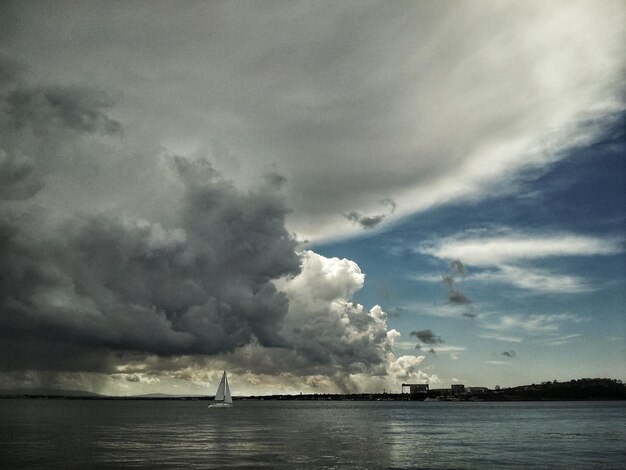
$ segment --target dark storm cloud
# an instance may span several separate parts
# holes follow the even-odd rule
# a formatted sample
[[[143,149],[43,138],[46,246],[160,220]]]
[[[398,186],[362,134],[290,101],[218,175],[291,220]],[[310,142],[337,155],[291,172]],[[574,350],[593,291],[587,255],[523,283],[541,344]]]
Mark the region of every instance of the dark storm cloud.
[[[422,342],[426,344],[440,344],[445,342],[441,337],[435,335],[430,329],[425,329],[427,330],[413,331],[409,334],[418,338]]]
[[[173,180],[162,182],[178,189],[168,199],[175,206],[166,224],[124,211],[109,210],[75,214],[51,199],[45,200],[53,212],[42,211],[32,200],[43,188],[49,173],[72,170],[62,159],[65,153],[49,150],[62,148],[79,155],[86,166],[97,164],[100,149],[81,136],[97,133],[107,136],[121,132],[121,125],[105,113],[112,104],[106,94],[80,87],[30,87],[19,81],[19,66],[6,67],[2,75],[8,85],[1,97],[0,134],[8,137],[0,151],[0,339],[3,351],[0,367],[58,370],[82,370],[111,372],[115,351],[130,351],[160,355],[224,353],[254,341],[263,346],[284,346],[287,342],[278,334],[289,304],[284,294],[278,292],[271,281],[281,276],[298,274],[300,261],[295,253],[296,243],[283,226],[288,209],[279,190],[285,179],[279,175],[264,178],[259,186],[244,193],[222,177],[207,161],[194,161],[181,157],[166,157],[164,169]],[[7,205],[14,200],[24,201],[21,207]],[[23,149],[29,149],[30,156],[23,156]],[[65,130],[80,131],[69,135]]]
[[[173,163],[187,186],[186,205],[181,208],[182,227],[167,229],[144,220],[127,220],[113,215],[97,215],[69,220],[55,233],[44,234],[29,240],[19,236],[24,227],[5,225],[2,234],[3,256],[0,260],[0,300],[4,313],[1,324],[3,332],[20,328],[28,329],[34,337],[44,340],[149,352],[163,355],[196,353],[211,354],[233,350],[255,339],[263,346],[276,346],[284,344],[277,331],[287,310],[287,299],[269,282],[280,275],[297,273],[299,262],[294,252],[295,244],[284,229],[283,220],[286,210],[279,198],[266,192],[240,194],[230,183],[223,181],[207,163],[192,163],[178,156]]]
[[[508,351],[504,351],[503,350],[502,355],[507,357],[512,358],[516,356],[516,354],[514,350],[510,350]]]
[[[436,354],[436,352],[434,348],[425,349],[424,345],[423,345],[419,343],[415,345],[415,349],[422,351],[424,351],[424,350],[429,353],[437,355]]]

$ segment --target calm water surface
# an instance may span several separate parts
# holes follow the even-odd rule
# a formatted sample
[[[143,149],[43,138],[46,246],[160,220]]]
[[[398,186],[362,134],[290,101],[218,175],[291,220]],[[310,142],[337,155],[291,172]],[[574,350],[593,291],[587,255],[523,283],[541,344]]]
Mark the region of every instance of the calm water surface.
[[[0,400],[0,467],[4,469],[19,468],[195,468],[218,469],[248,468],[357,469],[462,468],[526,468],[611,469],[626,468],[626,402],[469,403],[465,402],[309,402],[248,401],[236,402],[232,409],[207,409],[206,401]]]

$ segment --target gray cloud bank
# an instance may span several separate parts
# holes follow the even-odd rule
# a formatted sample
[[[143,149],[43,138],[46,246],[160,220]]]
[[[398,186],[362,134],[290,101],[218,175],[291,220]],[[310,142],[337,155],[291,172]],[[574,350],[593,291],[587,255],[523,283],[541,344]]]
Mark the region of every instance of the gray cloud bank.
[[[207,156],[238,187],[268,170],[287,175],[289,200],[294,210],[288,217],[288,227],[302,238],[313,240],[350,234],[454,199],[486,197],[515,189],[526,174],[562,158],[568,148],[593,140],[607,118],[623,109],[623,1],[604,1],[599,9],[596,1],[454,2],[403,1],[393,2],[188,2],[182,7],[170,2],[113,4],[98,2],[25,2],[2,2],[0,14],[0,39],[3,49],[31,65],[40,92],[26,100],[18,91],[13,100],[15,126],[25,119],[54,119],[78,129],[117,132],[116,122],[125,122],[129,133],[138,132],[174,153]],[[110,101],[102,95],[80,92],[86,87],[106,91],[120,103],[112,116],[102,116]],[[380,200],[392,197],[398,208],[392,215],[380,212]],[[47,83],[75,83],[74,90],[46,87]]]
[[[64,182],[74,178],[66,152],[79,152],[80,165],[108,166],[108,152],[115,149],[105,141],[120,134],[122,126],[105,112],[113,103],[102,92],[77,87],[32,87],[22,80],[9,61],[3,64],[0,166],[0,307],[1,367],[90,367],[80,348],[103,354],[98,350],[135,351],[159,355],[228,353],[253,341],[267,348],[286,344],[278,333],[289,304],[285,295],[277,291],[272,281],[282,276],[297,274],[301,268],[294,239],[283,226],[288,209],[272,178],[263,179],[255,191],[242,192],[220,176],[208,161],[166,156],[156,160],[164,173],[156,185],[166,185],[168,177],[176,189],[169,194],[176,209],[163,220],[149,220],[140,214],[129,214],[126,208],[107,208],[85,213],[62,204],[58,180]],[[144,198],[151,197],[146,187],[132,189]],[[120,187],[112,176],[110,189],[113,194]],[[106,170],[95,177],[107,179]],[[71,192],[62,194],[62,199],[73,197]],[[97,360],[91,366],[100,367]]]

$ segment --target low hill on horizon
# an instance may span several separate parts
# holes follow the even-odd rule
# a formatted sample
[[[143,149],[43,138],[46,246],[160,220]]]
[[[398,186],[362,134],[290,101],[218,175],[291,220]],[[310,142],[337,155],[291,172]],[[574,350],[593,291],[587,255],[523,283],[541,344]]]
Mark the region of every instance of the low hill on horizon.
[[[50,389],[44,388],[34,388],[32,389],[0,389],[0,396],[54,396],[77,397],[103,397],[107,395],[98,394],[98,393],[81,390]]]
[[[155,393],[131,395],[108,395],[82,390],[50,389],[44,388],[22,389],[0,389],[0,396],[32,396],[55,397],[66,397],[77,398],[81,397],[96,398],[178,398],[212,398],[208,395],[187,395],[175,394]]]

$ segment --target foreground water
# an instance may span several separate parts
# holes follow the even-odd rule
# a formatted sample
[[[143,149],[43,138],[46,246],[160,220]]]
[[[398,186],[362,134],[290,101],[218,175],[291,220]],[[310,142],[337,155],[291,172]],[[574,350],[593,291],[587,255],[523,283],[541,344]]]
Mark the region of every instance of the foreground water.
[[[254,401],[236,402],[232,409],[207,409],[206,401],[22,400],[0,400],[0,467],[4,469],[19,468],[197,468],[220,469],[243,468],[364,469],[455,468],[624,468],[626,460],[626,402],[534,402],[530,403],[406,402],[303,402]]]

